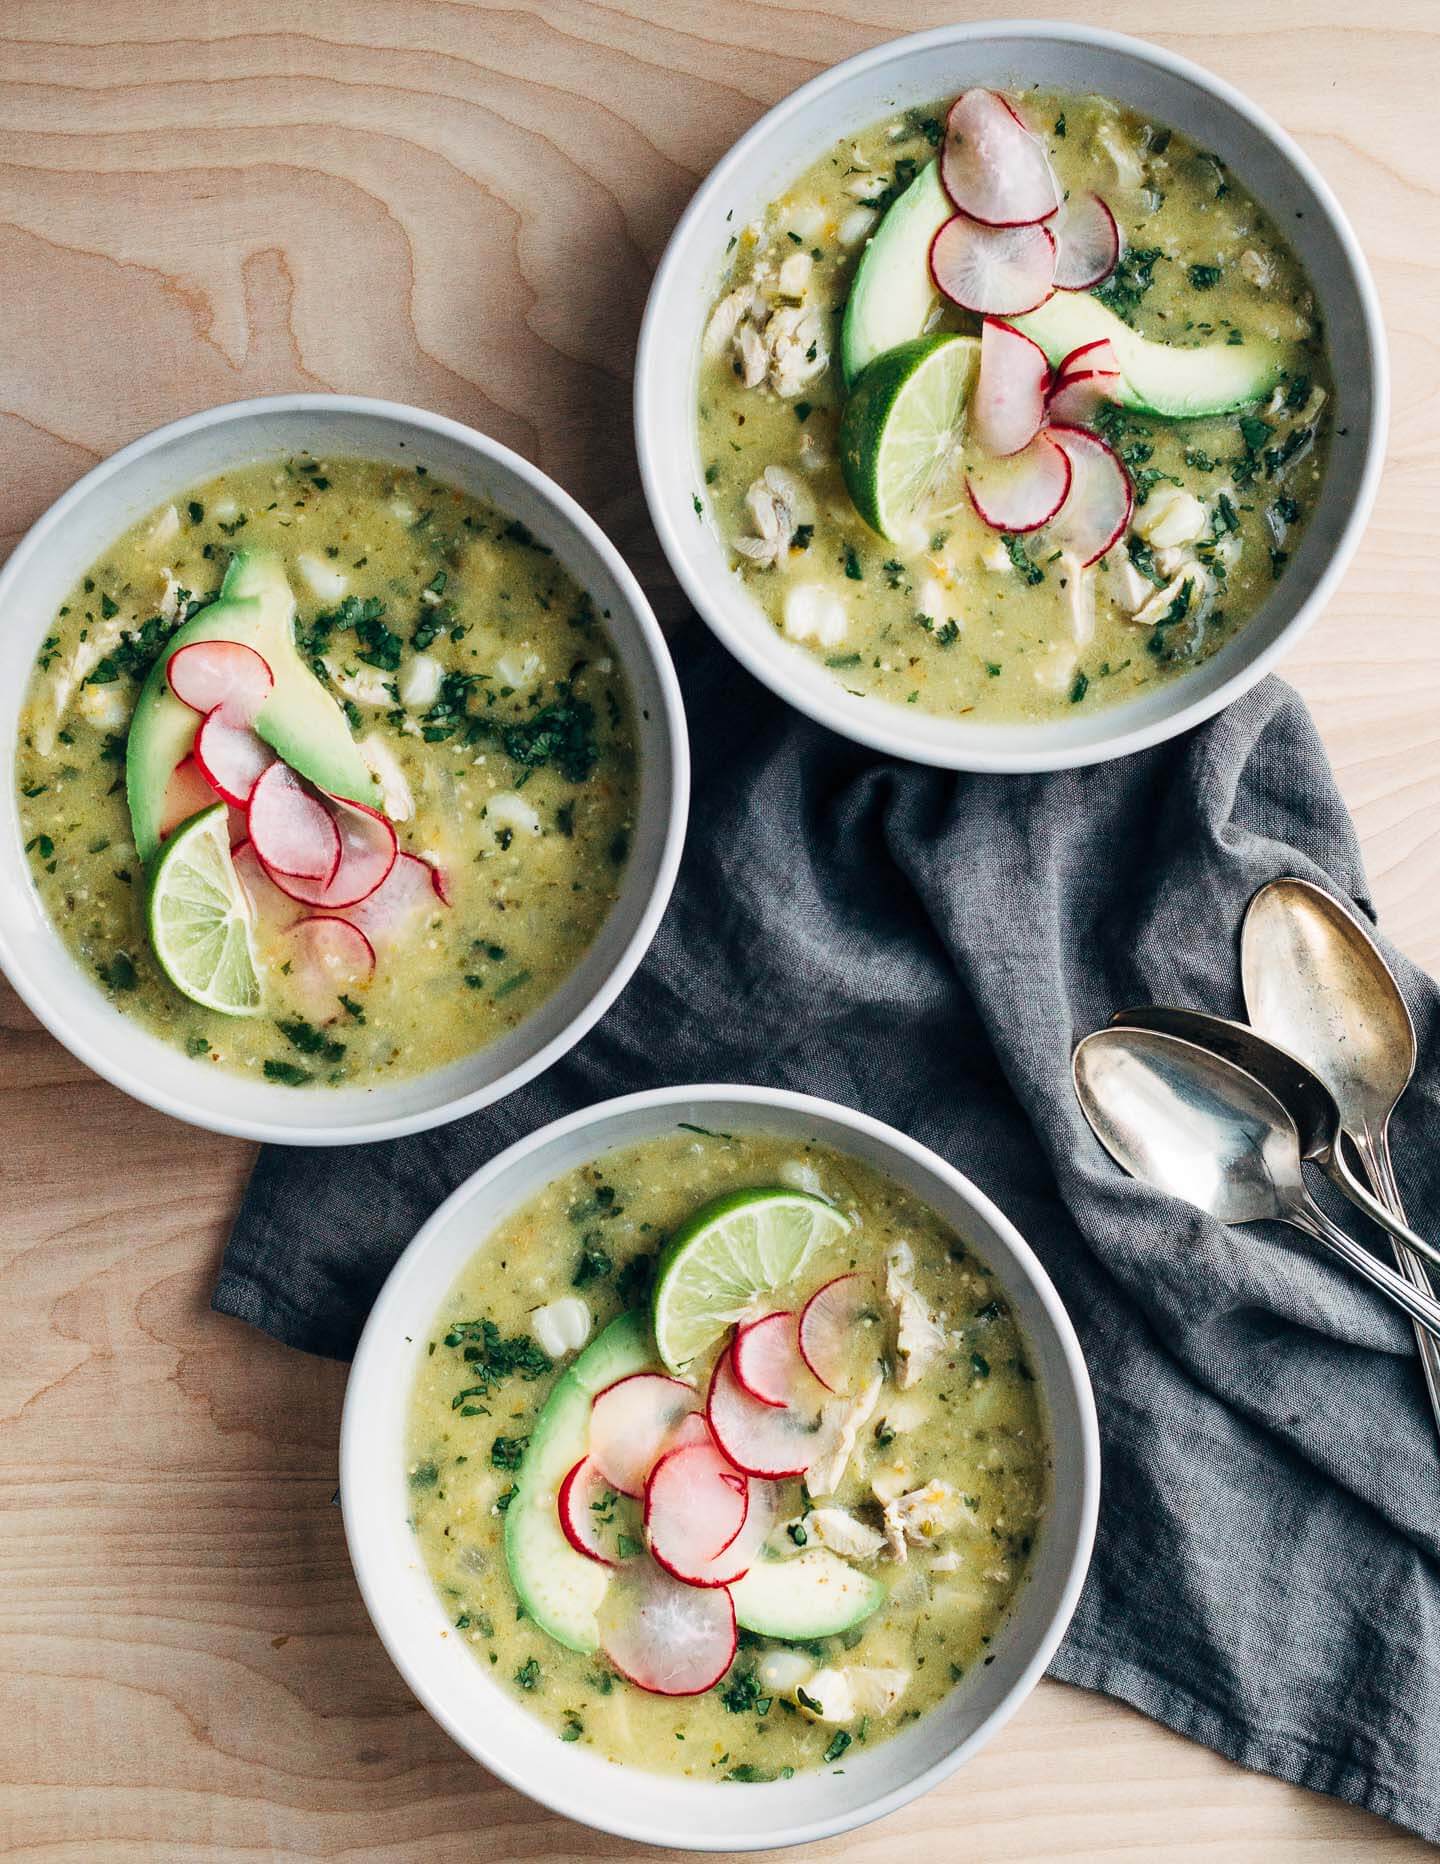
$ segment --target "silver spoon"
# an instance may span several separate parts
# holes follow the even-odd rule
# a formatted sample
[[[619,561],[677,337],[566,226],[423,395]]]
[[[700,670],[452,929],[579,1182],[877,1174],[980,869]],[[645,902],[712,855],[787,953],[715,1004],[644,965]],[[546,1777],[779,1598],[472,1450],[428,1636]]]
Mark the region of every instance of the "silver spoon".
[[[1241,944],[1242,981],[1248,1014],[1255,1028],[1308,1064],[1334,1095],[1344,1132],[1350,1137],[1374,1191],[1395,1217],[1404,1222],[1405,1213],[1390,1157],[1388,1130],[1391,1112],[1413,1077],[1417,1054],[1414,1026],[1394,976],[1361,919],[1322,888],[1294,877],[1276,880],[1257,892],[1246,911]],[[1432,1410],[1440,1430],[1440,1345],[1416,1334]],[[1434,1294],[1430,1278],[1413,1250],[1397,1245],[1395,1258],[1402,1273],[1420,1292]]]
[[[1072,1069],[1080,1105],[1100,1141],[1115,1160],[1129,1173],[1231,1225],[1276,1218],[1320,1241],[1439,1339],[1440,1303],[1411,1284],[1338,1228],[1315,1203],[1304,1186],[1299,1141],[1293,1119],[1270,1091],[1241,1068],[1194,1044],[1154,1031],[1107,1027],[1086,1037],[1076,1047]]]
[[[1311,1068],[1246,1025],[1186,1008],[1152,1005],[1121,1010],[1111,1017],[1111,1026],[1155,1030],[1203,1046],[1253,1076],[1280,1101],[1296,1125],[1302,1160],[1315,1163],[1357,1208],[1395,1239],[1440,1266],[1440,1251],[1399,1221],[1356,1175],[1343,1153],[1341,1112],[1328,1087]]]

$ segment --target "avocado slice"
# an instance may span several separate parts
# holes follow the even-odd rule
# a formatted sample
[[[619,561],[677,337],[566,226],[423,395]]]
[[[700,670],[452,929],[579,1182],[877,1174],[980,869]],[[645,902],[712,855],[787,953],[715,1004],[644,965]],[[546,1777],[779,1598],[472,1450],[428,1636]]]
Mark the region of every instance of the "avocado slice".
[[[599,1647],[597,1612],[608,1585],[607,1570],[572,1547],[561,1530],[557,1509],[558,1491],[568,1471],[586,1454],[593,1397],[615,1381],[655,1366],[657,1355],[647,1313],[637,1310],[613,1321],[579,1355],[553,1388],[532,1430],[505,1517],[504,1547],[512,1581],[525,1613],[552,1638],[572,1649],[588,1653]]]
[[[1121,370],[1120,385],[1114,397],[1121,407],[1176,420],[1225,414],[1254,403],[1267,396],[1284,375],[1284,354],[1279,346],[1257,338],[1238,343],[1212,342],[1184,348],[1144,338],[1095,297],[1086,293],[1059,291],[1036,310],[1005,320],[1038,344],[1054,368],[1073,350],[1101,339],[1111,342]]]
[[[941,184],[938,162],[930,162],[889,206],[859,263],[846,305],[841,332],[841,368],[847,392],[867,364],[880,354],[923,333],[937,299],[929,264],[930,247],[938,230],[957,212]]]
[[[249,646],[266,658],[275,683],[255,722],[255,729],[287,763],[322,789],[371,806],[378,805],[378,788],[352,737],[343,712],[301,656],[293,636],[295,604],[282,564],[274,552],[254,550],[235,553],[217,599],[172,635],[145,680],[132,718],[126,749],[126,788],[137,852],[148,863],[160,845],[159,829],[167,786],[178,763],[192,750],[200,718],[172,694],[166,677],[169,658],[181,648],[197,641],[226,640]]]
[[[887,1588],[881,1581],[847,1564],[827,1549],[815,1547],[795,1557],[758,1561],[730,1588],[738,1622],[746,1630],[781,1640],[800,1641],[838,1635],[870,1616],[887,1599]]]

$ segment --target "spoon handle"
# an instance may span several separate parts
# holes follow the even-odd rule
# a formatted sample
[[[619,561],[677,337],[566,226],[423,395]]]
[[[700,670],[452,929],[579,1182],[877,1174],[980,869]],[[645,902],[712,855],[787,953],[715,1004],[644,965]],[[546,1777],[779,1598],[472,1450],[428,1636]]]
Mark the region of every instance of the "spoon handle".
[[[1373,1139],[1368,1131],[1354,1138],[1358,1154],[1372,1185],[1392,1214],[1404,1221],[1405,1211],[1389,1152],[1388,1121],[1381,1124]],[[1433,1414],[1440,1429],[1440,1340],[1417,1328],[1417,1341],[1421,1363]],[[1426,1293],[1434,1292],[1424,1265],[1404,1246],[1395,1249],[1398,1267],[1409,1281]]]
[[[1381,1291],[1430,1334],[1440,1340],[1440,1304],[1432,1295],[1424,1293],[1382,1262],[1338,1227],[1314,1204],[1307,1200],[1303,1205],[1294,1206],[1285,1213],[1285,1220],[1322,1243]]]
[[[1388,1198],[1383,1203],[1355,1176],[1336,1147],[1321,1163],[1326,1174],[1341,1192],[1373,1222],[1388,1233],[1395,1241],[1440,1268],[1440,1252],[1408,1227],[1401,1209]],[[1427,1282],[1415,1282],[1416,1286],[1429,1286]]]

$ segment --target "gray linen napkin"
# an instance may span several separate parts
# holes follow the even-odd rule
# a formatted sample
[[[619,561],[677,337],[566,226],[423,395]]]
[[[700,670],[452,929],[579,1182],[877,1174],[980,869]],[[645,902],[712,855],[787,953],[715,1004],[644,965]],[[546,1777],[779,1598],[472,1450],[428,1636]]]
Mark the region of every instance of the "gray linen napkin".
[[[1283,872],[1309,877],[1368,908],[1358,846],[1312,725],[1297,696],[1272,678],[1207,726],[1152,752],[1080,772],[1012,779],[954,775],[881,759],[785,710],[708,641],[691,640],[683,668],[696,760],[695,804],[677,895],[649,957],[616,1006],[569,1058],[497,1107],[439,1131],[376,1147],[262,1153],[232,1233],[213,1304],[304,1350],[345,1357],[393,1260],[434,1205],[487,1157],[552,1117],[615,1094],[666,1082],[760,1082],[832,1097],[898,1125],[964,1170],[1008,1212],[1045,1262],[1078,1328],[1097,1393],[1104,1455],[1103,1504],[1092,1572],[1053,1675],[1113,1695],[1248,1766],[1339,1796],[1440,1839],[1440,1534],[1440,1462],[1407,1322],[1365,1287],[1278,1225],[1231,1231],[1123,1177],[1089,1135],[1070,1089],[1071,1043],[1122,1005],[1156,999],[1239,1016],[1238,922],[1253,890]],[[1426,1059],[1396,1121],[1397,1164],[1407,1204],[1423,1230],[1440,1214],[1440,995],[1422,973],[1397,960]]]

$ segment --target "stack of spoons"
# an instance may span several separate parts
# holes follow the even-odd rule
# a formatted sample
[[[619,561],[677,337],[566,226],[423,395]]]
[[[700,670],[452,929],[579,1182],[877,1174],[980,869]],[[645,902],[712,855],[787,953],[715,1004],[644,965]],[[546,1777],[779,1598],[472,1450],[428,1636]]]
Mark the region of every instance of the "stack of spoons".
[[[1193,1010],[1153,1005],[1123,1010],[1076,1046],[1072,1067],[1079,1104],[1104,1147],[1128,1173],[1230,1224],[1277,1218],[1308,1234],[1347,1263],[1411,1316],[1437,1428],[1440,1432],[1440,1310],[1425,1263],[1440,1266],[1440,1252],[1409,1228],[1390,1159],[1388,1128],[1391,1113],[1413,1076],[1416,1060],[1415,1029],[1396,981],[1364,922],[1349,908],[1309,881],[1288,877],[1268,883],[1250,901],[1242,931],[1242,981],[1248,1025]],[[1308,1162],[1393,1240],[1398,1273],[1337,1226],[1316,1203],[1304,1180]]]

